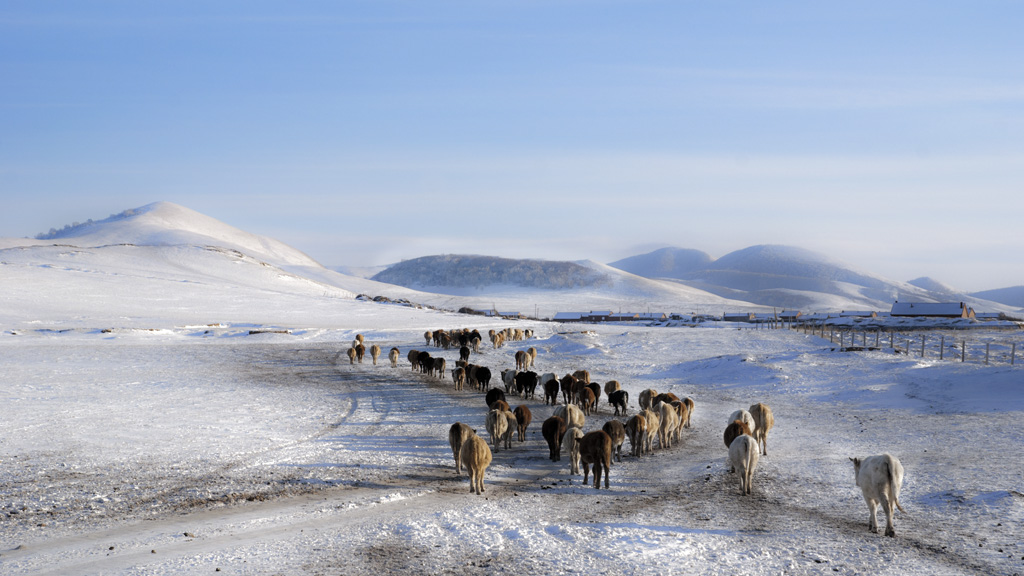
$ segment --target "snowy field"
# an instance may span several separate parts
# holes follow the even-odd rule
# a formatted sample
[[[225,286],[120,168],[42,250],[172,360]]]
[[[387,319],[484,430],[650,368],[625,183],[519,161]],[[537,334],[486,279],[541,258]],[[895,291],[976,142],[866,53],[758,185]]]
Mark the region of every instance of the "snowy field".
[[[736,304],[709,294],[628,276],[605,292],[537,291],[468,297],[432,295],[330,272],[293,249],[164,202],[80,227],[53,241],[0,238],[0,575],[157,574],[352,575],[411,574],[953,574],[1006,575],[1024,573],[1024,373],[1018,364],[943,361],[882,350],[846,353],[818,336],[787,330],[742,330],[718,323],[669,327],[569,325],[501,320],[356,300],[355,294],[381,295],[452,309],[467,305],[513,310],[655,309],[720,313]],[[539,373],[588,369],[595,381],[619,380],[630,395],[630,415],[647,387],[695,399],[695,413],[679,444],[639,458],[627,455],[612,465],[610,490],[592,488],[570,473],[567,459],[551,463],[539,427],[554,409],[541,400],[509,398],[534,412],[527,440],[494,454],[482,496],[470,495],[467,476],[457,477],[446,435],[452,422],[465,422],[486,438],[484,396],[411,371],[404,354],[416,347],[454,363],[458,352],[424,347],[424,330],[535,328],[535,339],[482,350],[472,361],[498,371],[514,367],[513,352],[535,346]],[[899,457],[906,471],[894,539],[868,532],[868,513],[848,458],[887,452]],[[740,496],[738,475],[728,473],[722,433],[732,412],[760,401],[772,406],[776,420],[750,496]],[[349,363],[345,353],[357,332],[383,348],[403,351],[399,366]],[[1021,330],[971,330],[976,338],[1022,345]],[[594,431],[613,416],[604,399],[584,427]]]
[[[483,496],[470,495],[466,475],[457,478],[446,436],[453,421],[470,423],[485,439],[483,395],[411,371],[404,355],[412,347],[455,361],[458,352],[423,347],[423,328],[504,327],[500,321],[424,312],[412,327],[403,308],[348,301],[352,312],[376,306],[379,324],[337,330],[292,328],[292,334],[250,334],[254,326],[170,326],[160,330],[22,329],[0,334],[4,418],[0,422],[0,574],[23,574],[449,574],[1012,574],[1024,572],[1024,432],[1024,375],[1020,368],[913,359],[888,352],[836,353],[826,340],[787,330],[619,327],[515,323],[538,331],[535,339],[481,352],[474,360],[496,371],[514,366],[513,351],[535,345],[539,373],[588,369],[596,381],[619,380],[630,393],[630,415],[640,391],[648,387],[696,399],[693,424],[679,445],[639,458],[626,455],[612,466],[610,490],[596,490],[569,473],[568,462],[551,463],[539,425],[553,410],[541,400],[509,400],[530,407],[534,416],[526,442],[494,454]],[[895,454],[907,469],[894,540],[867,531],[868,510],[854,482],[850,456]],[[737,475],[728,473],[722,434],[728,414],[760,400],[772,406],[777,422],[755,476],[752,496],[740,496]],[[344,351],[357,331],[382,347],[402,349],[400,365],[350,365]],[[612,414],[603,399],[585,429],[598,429]]]

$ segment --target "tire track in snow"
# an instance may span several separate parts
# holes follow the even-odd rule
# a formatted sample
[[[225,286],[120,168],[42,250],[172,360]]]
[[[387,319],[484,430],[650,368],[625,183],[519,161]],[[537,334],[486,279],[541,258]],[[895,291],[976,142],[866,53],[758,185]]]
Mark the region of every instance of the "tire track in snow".
[[[382,513],[393,508],[409,509],[410,502],[402,500],[393,503],[387,500],[374,501],[398,490],[411,489],[423,490],[422,478],[396,477],[386,483],[364,482],[365,486],[312,487],[306,491],[315,493],[296,496],[294,490],[267,494],[243,505],[209,508],[210,504],[223,503],[216,499],[195,498],[177,506],[164,505],[168,512],[154,519],[120,524],[113,528],[94,530],[62,538],[48,539],[43,546],[31,544],[4,551],[1,555],[8,566],[40,559],[50,574],[61,574],[124,569],[154,561],[152,551],[157,544],[161,551],[160,562],[173,555],[186,556],[222,549],[240,540],[256,542],[275,539],[298,530],[295,526],[317,527],[352,523],[369,516],[377,523]],[[344,402],[346,407],[336,420],[311,434],[242,455],[200,476],[181,480],[147,497],[129,503],[135,509],[158,506],[197,486],[212,488],[221,484],[225,475],[255,467],[274,456],[301,446],[329,439],[330,435],[347,426],[359,429],[351,438],[377,438],[404,424],[394,418],[396,412],[422,401],[422,397],[408,394],[410,387],[423,388],[423,384],[403,373],[396,379],[392,368],[378,367],[382,372],[338,365],[336,353],[317,351],[305,362],[287,361],[292,376],[303,385],[329,387],[331,397]],[[369,504],[344,511],[343,518],[332,520],[310,519],[300,511],[328,499],[369,499]],[[181,536],[186,533],[202,532],[195,527],[233,525],[242,524],[228,535],[198,539]],[[454,495],[457,478],[438,478],[451,481],[451,491],[425,495],[427,500],[446,499]],[[248,522],[280,514],[293,518],[276,518],[273,526],[244,526]],[[277,379],[282,377],[280,366],[270,362],[269,369]],[[327,370],[309,369],[308,362],[330,366]],[[261,374],[267,367],[267,358],[262,357],[259,365]],[[188,512],[184,517],[168,514],[183,508]],[[105,545],[110,542],[117,542],[113,552]]]
[[[306,495],[268,494],[267,499],[211,509],[202,501],[191,502],[184,517],[166,514],[154,519],[47,541],[46,554],[61,561],[48,564],[44,575],[116,570],[217,552],[241,543],[248,545],[273,541],[302,530],[328,530],[368,522],[376,525],[390,517],[421,513],[427,514],[466,503],[467,475],[455,476],[453,467],[433,465],[424,470],[402,471],[386,479],[366,480],[355,486],[335,486]],[[402,449],[398,444],[380,438],[388,438],[423,411],[430,419],[429,427],[450,420],[446,415],[454,405],[458,414],[484,416],[483,395],[478,392],[455,393],[449,383],[391,369],[378,373],[331,360],[339,355],[325,352],[306,360],[316,364],[316,357],[332,367],[327,371],[309,370],[305,363],[287,360],[294,377],[306,385],[330,386],[330,396],[347,406],[333,423],[301,438],[247,453],[202,476],[169,487],[136,505],[154,505],[196,482],[213,485],[219,476],[257,466],[260,461],[305,444],[331,439],[331,434],[350,426],[358,431],[336,441],[342,444],[364,437],[365,443],[354,447],[359,453],[371,449]],[[518,466],[524,459],[523,446],[517,442],[515,449],[498,453],[518,458],[509,468],[508,477],[524,481],[522,487],[495,482],[492,473],[488,498],[507,499],[532,484],[539,491],[540,485],[568,464],[564,461],[559,465],[538,462],[528,468]],[[311,517],[303,511],[330,501],[368,499],[370,503],[336,512],[331,518]],[[29,561],[39,551],[32,545],[3,554],[9,562]],[[264,357],[261,362],[281,379],[281,370]],[[526,449],[546,456],[546,446],[531,446],[529,441]],[[397,492],[414,491],[392,502],[386,496]],[[273,515],[272,526],[255,522]],[[108,542],[116,542],[114,552],[104,547]],[[185,534],[199,534],[199,538],[186,538]]]
[[[238,473],[247,469],[265,465],[269,461],[275,460],[274,456],[316,442],[336,430],[358,411],[360,394],[349,393],[342,396],[348,401],[348,409],[339,419],[312,433],[296,439],[268,446],[258,450],[245,453],[197,477],[191,477],[163,489],[147,498],[134,502],[135,507],[151,507],[172,499],[176,495],[200,485],[217,485],[224,476]],[[282,377],[282,368],[285,372],[284,377],[315,385],[347,384],[346,380],[354,378],[353,374],[336,370],[338,353],[334,353],[332,360],[330,352],[316,349],[308,350],[289,350],[303,360],[272,358],[270,364],[273,368],[273,377],[264,381],[279,381]],[[247,359],[254,366],[267,366],[266,349],[262,347],[255,347],[260,354],[250,353]],[[273,497],[272,489],[269,493],[247,494],[242,492],[231,499],[264,499]],[[185,507],[202,507],[208,503],[202,498],[191,498],[181,505]],[[224,495],[212,495],[211,502],[223,502]],[[293,493],[296,487],[288,484],[286,492]],[[307,353],[312,354],[312,358],[304,358]],[[325,362],[324,353],[328,355]]]

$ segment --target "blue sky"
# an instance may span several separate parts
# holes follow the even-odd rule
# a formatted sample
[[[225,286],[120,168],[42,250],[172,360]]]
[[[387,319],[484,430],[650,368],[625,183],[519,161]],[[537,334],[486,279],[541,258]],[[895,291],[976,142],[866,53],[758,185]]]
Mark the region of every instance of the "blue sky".
[[[232,225],[290,243],[326,265],[376,265],[429,254],[456,253],[608,262],[668,245],[704,250],[715,257],[755,244],[787,244],[811,249],[898,281],[927,275],[967,291],[1024,284],[1024,42],[1020,38],[1024,4],[1013,2],[545,2],[0,2],[0,236],[26,236],[162,200],[179,203]]]

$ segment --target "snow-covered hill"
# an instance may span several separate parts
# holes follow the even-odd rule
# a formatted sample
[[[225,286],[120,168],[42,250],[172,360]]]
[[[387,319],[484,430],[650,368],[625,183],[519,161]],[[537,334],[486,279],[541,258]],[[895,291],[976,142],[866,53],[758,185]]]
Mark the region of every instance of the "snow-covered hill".
[[[629,257],[608,264],[612,267],[640,276],[651,278],[685,279],[689,273],[706,268],[713,261],[710,255],[698,250],[667,247],[648,253]]]
[[[508,259],[485,256],[448,255],[415,259],[394,265],[373,278],[430,293],[450,295],[449,302],[457,298],[478,309],[518,312],[549,318],[558,312],[582,312],[597,310],[640,312],[655,311],[668,313],[717,312],[728,310],[760,310],[764,308],[741,300],[726,298],[685,285],[640,277],[590,260],[571,262]],[[425,297],[428,302],[435,302],[436,298]]]
[[[158,202],[98,221],[75,225],[32,239],[0,238],[0,285],[6,304],[0,311],[0,325],[7,329],[40,328],[163,328],[168,319],[175,325],[246,324],[332,327],[368,304],[354,300],[357,294],[379,287],[377,283],[332,272],[301,252],[279,241],[252,234],[175,204]],[[405,289],[385,286],[394,300],[415,294]]]
[[[973,293],[971,296],[997,302],[1020,309],[1024,309],[1024,286],[1016,286]]]
[[[290,309],[323,308],[325,319],[340,301],[351,300],[356,296],[352,292],[296,275],[235,250],[216,246],[151,246],[128,244],[115,244],[101,247],[82,247],[66,245],[17,247],[0,250],[0,285],[7,305],[0,311],[0,325],[7,329],[37,326],[59,329],[74,327],[105,328],[121,327],[165,328],[160,322],[171,319],[174,325],[240,323],[288,324]]]
[[[0,285],[6,304],[0,311],[0,325],[6,329],[129,328],[156,328],[170,319],[174,325],[247,324],[316,327],[336,327],[376,313],[381,304],[356,298],[358,294],[381,300],[449,310],[467,307],[480,310],[514,311],[549,318],[558,312],[598,309],[642,311],[651,307],[664,311],[720,310],[750,306],[684,287],[643,279],[592,262],[567,266],[586,276],[605,279],[596,285],[568,290],[547,290],[529,286],[502,285],[451,293],[425,292],[332,271],[284,243],[243,231],[183,207],[161,201],[98,221],[70,226],[35,239],[0,238]],[[406,314],[435,314],[409,307]],[[403,316],[403,322],[422,322]]]
[[[0,285],[6,304],[0,311],[0,325],[17,328],[32,324],[60,327],[69,325],[151,327],[160,319],[172,318],[176,324],[239,323],[293,325],[297,322],[327,327],[374,312],[372,298],[451,311],[470,308],[549,318],[560,312],[610,311],[719,314],[730,311],[762,311],[772,307],[815,311],[853,309],[887,310],[893,299],[937,300],[928,290],[853,272],[816,254],[783,247],[757,247],[735,253],[689,272],[687,280],[648,279],[591,261],[572,262],[522,261],[483,257],[435,257],[410,261],[402,274],[400,265],[375,276],[385,282],[329,270],[301,252],[278,241],[246,232],[176,204],[158,202],[97,221],[69,226],[34,239],[0,239]],[[1012,311],[1016,308],[966,299],[979,310]],[[705,260],[698,253],[675,254],[693,264]]]
[[[849,271],[811,252],[775,246],[752,248],[713,262],[696,251],[661,251],[650,257],[632,262],[638,271],[672,270],[686,278],[647,277],[591,261],[555,262],[458,255],[424,257],[396,264],[375,275],[374,279],[428,292],[480,298],[517,297],[532,302],[582,301],[582,311],[600,309],[643,311],[651,305],[664,312],[690,312],[700,309],[711,311],[761,309],[772,307],[818,311],[867,308],[886,311],[900,295],[931,301],[924,290]],[[581,311],[581,304],[568,303],[558,309],[564,311]]]
[[[908,285],[893,282],[865,273],[853,270],[843,264],[815,252],[788,246],[763,245],[751,247],[728,254],[699,270],[693,271],[683,280],[689,284],[716,293],[721,293],[721,287],[731,290],[753,302],[774,302],[778,305],[799,309],[806,307],[817,299],[819,294],[841,297],[851,302],[850,307],[886,309],[897,299],[919,299],[928,297],[924,292]]]
[[[420,257],[398,263],[375,275],[374,280],[433,292],[461,294],[468,290],[483,290],[493,286],[508,286],[557,290],[597,288],[610,285],[611,281],[607,276],[587,267],[571,262],[504,258],[475,255],[441,255]]]
[[[940,294],[953,295],[960,294],[963,292],[957,290],[946,284],[940,281],[930,277],[921,277],[908,281],[909,284],[936,294]]]
[[[276,240],[243,231],[195,211],[170,202],[157,202],[135,209],[131,209],[99,221],[65,227],[37,237],[41,240],[84,247],[95,247],[117,244],[129,244],[151,246],[179,246],[183,245],[212,246],[235,249],[249,256],[276,265],[319,266],[316,261],[294,248]]]
[[[1007,311],[1005,306],[958,292],[934,280],[925,278],[910,282],[893,281],[852,267],[822,254],[796,247],[772,245],[759,245],[732,252],[716,260],[700,258],[701,252],[672,248],[668,248],[618,261],[624,268],[649,277],[670,279],[720,296],[762,305],[807,310],[867,309],[887,311],[895,300],[931,302],[948,301],[963,301],[981,310]]]

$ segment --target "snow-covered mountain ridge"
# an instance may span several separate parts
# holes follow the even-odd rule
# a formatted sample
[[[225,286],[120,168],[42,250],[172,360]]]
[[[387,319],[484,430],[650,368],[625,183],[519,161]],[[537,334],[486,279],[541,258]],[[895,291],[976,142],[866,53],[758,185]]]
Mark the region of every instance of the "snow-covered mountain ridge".
[[[0,284],[9,304],[0,316],[0,322],[67,322],[75,318],[105,318],[104,322],[142,325],[158,311],[166,318],[169,306],[182,323],[233,322],[287,323],[289,316],[277,303],[288,301],[292,309],[323,310],[314,316],[328,324],[350,304],[363,311],[355,296],[362,294],[449,310],[466,307],[482,310],[512,311],[546,319],[559,312],[597,310],[719,314],[729,311],[762,311],[786,308],[811,312],[863,309],[886,310],[896,298],[930,301],[951,298],[907,283],[897,283],[852,270],[815,253],[787,247],[753,247],[713,261],[695,251],[677,251],[671,260],[688,268],[689,279],[649,278],[592,261],[562,262],[459,256],[427,257],[393,266],[368,279],[327,269],[303,253],[279,241],[246,232],[186,208],[166,202],[157,202],[94,222],[70,226],[33,239],[0,239]],[[1013,312],[1014,308],[974,299],[969,302],[979,310]]]
[[[665,248],[614,262],[609,265],[640,276],[672,280],[722,296],[763,305],[780,306],[795,309],[815,308],[830,298],[847,309],[887,310],[894,300],[910,300],[928,302],[963,301],[977,308],[990,309],[1000,307],[980,297],[958,291],[930,278],[921,278],[907,282],[896,281],[854,268],[820,253],[792,246],[758,245],[735,251],[716,260],[700,251],[677,248]]]
[[[68,227],[34,239],[0,239],[0,262],[6,269],[0,284],[12,305],[0,315],[0,322],[49,322],[63,324],[74,318],[105,318],[111,324],[146,325],[152,311],[174,301],[180,323],[234,322],[287,323],[287,313],[276,303],[293,299],[292,308],[324,310],[313,316],[326,324],[336,320],[342,310],[354,305],[362,314],[371,313],[373,304],[355,301],[358,294],[441,309],[512,310],[548,318],[560,311],[584,309],[636,310],[649,307],[680,312],[760,308],[683,286],[640,278],[594,262],[545,264],[536,269],[540,278],[543,270],[570,269],[581,278],[601,279],[597,283],[556,290],[511,284],[487,285],[445,292],[426,292],[333,271],[281,242],[245,232],[175,204],[158,202],[102,220]],[[270,298],[275,302],[255,310],[252,303]],[[60,298],[40,298],[40,294],[62,294]]]

